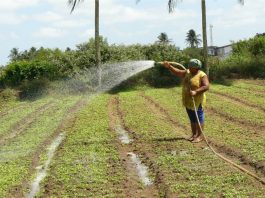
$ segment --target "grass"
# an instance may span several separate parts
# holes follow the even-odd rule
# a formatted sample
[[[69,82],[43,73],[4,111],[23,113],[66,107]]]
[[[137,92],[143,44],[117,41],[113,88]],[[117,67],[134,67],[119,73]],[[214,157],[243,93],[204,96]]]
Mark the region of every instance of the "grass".
[[[7,114],[1,117],[0,120],[2,124],[1,125],[0,131],[0,135],[4,135],[10,131],[13,125],[17,124],[20,120],[34,112],[36,109],[43,105],[48,103],[51,99],[47,98],[34,102],[28,103],[22,105],[18,105],[20,106],[19,109],[18,109],[13,112]],[[14,108],[16,108],[15,106]]]
[[[251,89],[239,89],[235,87],[231,86],[217,85],[215,85],[211,87],[212,90],[229,95],[231,95],[238,98],[239,99],[249,102],[250,104],[257,105],[263,108],[264,110],[265,106],[264,99],[264,94],[262,93],[253,92]]]
[[[15,137],[5,145],[0,148],[0,159],[1,157],[0,165],[1,169],[0,184],[0,197],[5,197],[10,189],[16,186],[20,185],[23,179],[30,179],[26,178],[30,170],[29,170],[33,155],[35,151],[42,142],[51,135],[58,125],[63,116],[67,110],[76,100],[68,98],[68,100],[62,100],[57,103],[57,109],[51,109],[43,113],[43,115],[39,116],[36,120],[30,127],[25,129],[21,135]],[[53,115],[52,120],[49,116]]]
[[[257,134],[253,131],[241,124],[235,123],[219,116],[218,115],[210,116],[207,115],[207,107],[206,110],[206,122],[205,131],[206,135],[213,139],[217,140],[219,142],[227,144],[231,146],[239,149],[256,160],[259,161],[265,161],[265,155],[259,149],[265,149],[265,145],[263,143],[265,138],[262,134],[262,130]],[[185,126],[189,126],[189,125],[186,113],[181,103],[181,99],[180,92],[179,88],[175,88],[171,89],[147,90],[146,94],[152,97],[158,102],[177,120]],[[238,107],[235,105],[228,105],[227,112],[230,116],[234,116],[240,118],[244,122],[244,115],[240,116],[237,112],[244,111],[245,107],[247,109],[249,108],[244,106]],[[258,117],[258,121],[252,122],[255,123],[264,122],[261,115],[254,110],[252,111],[246,111],[250,118],[252,114],[255,119],[255,114],[260,115],[260,117]],[[224,104],[224,107],[227,103],[223,100],[219,101],[217,97],[214,102],[210,102],[210,106],[213,104]],[[250,120],[253,121],[254,119]]]
[[[51,197],[55,196],[68,197],[80,196],[91,197],[115,197],[123,191],[120,182],[125,179],[125,174],[118,156],[118,153],[113,143],[115,135],[108,130],[109,124],[108,116],[106,106],[109,97],[107,95],[103,95],[93,100],[87,107],[82,110],[76,119],[74,127],[68,130],[68,132],[62,148],[58,152],[56,158],[53,162],[51,167],[51,171],[44,183],[49,184],[49,187],[39,195],[41,197],[48,193]]]
[[[165,180],[171,191],[177,194],[181,197],[197,197],[200,195],[208,197],[215,197],[219,195],[224,195],[228,194],[232,196],[249,196],[253,194],[258,197],[261,197],[264,191],[252,185],[252,180],[240,172],[235,170],[212,154],[208,149],[199,148],[184,140],[173,139],[179,137],[183,137],[187,132],[182,129],[177,130],[159,116],[150,111],[150,109],[143,101],[138,92],[120,93],[122,108],[126,115],[125,119],[126,125],[137,133],[140,137],[141,141],[145,142],[151,146],[151,148],[146,147],[146,148],[141,147],[142,150],[146,150],[146,152],[153,152],[153,162],[164,171]],[[163,98],[164,94],[158,93],[158,91],[151,90],[147,93],[155,93]],[[169,96],[167,101],[172,100]]]
[[[154,188],[158,189],[161,197],[168,192],[179,197],[263,197],[265,190],[261,184],[217,158],[203,143],[192,144],[182,138],[191,134],[188,118],[185,109],[181,103],[181,88],[152,88],[144,86],[131,89],[117,90],[113,95],[107,94],[102,94],[94,98],[76,114],[72,115],[76,118],[69,123],[65,118],[70,109],[80,100],[81,96],[66,96],[62,98],[44,97],[34,101],[1,101],[2,107],[2,113],[7,112],[0,117],[1,124],[0,137],[8,135],[12,128],[28,118],[34,118],[31,123],[24,127],[20,134],[6,141],[0,148],[0,197],[24,197],[29,190],[26,186],[33,181],[36,175],[36,171],[32,165],[33,158],[39,158],[37,165],[43,164],[47,158],[47,149],[54,137],[55,131],[65,133],[65,138],[57,150],[48,170],[47,177],[42,181],[40,191],[37,197],[126,197],[128,189],[126,189],[128,174],[119,152],[125,146],[120,144],[116,133],[110,130],[110,120],[107,106],[112,96],[118,97],[124,125],[130,130],[130,137],[135,139],[129,146],[141,159],[144,164],[149,167],[149,174],[155,181]],[[205,134],[214,141],[240,151],[254,161],[265,164],[264,143],[264,113],[256,108],[249,107],[239,102],[231,102],[231,100],[212,93],[207,93],[208,100],[207,104],[210,108],[222,113],[222,115],[206,109],[206,117]],[[212,85],[212,90],[231,95],[260,107],[264,107],[264,88],[259,85],[253,85],[254,81],[233,81],[232,86]],[[52,105],[40,114],[34,117],[36,110],[52,101]],[[166,114],[142,96],[148,96],[166,110]],[[169,116],[177,123],[170,121]],[[147,187],[139,185],[143,190]]]

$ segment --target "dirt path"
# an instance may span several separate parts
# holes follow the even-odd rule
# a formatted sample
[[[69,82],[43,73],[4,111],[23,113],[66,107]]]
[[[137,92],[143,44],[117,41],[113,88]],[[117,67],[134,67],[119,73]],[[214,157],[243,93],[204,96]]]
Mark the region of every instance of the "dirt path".
[[[29,168],[29,172],[25,178],[22,182],[21,185],[15,187],[10,190],[10,194],[11,194],[16,197],[25,197],[24,192],[25,190],[30,188],[30,183],[29,179],[36,171],[36,167],[40,165],[40,155],[44,152],[46,152],[46,147],[51,144],[54,139],[59,136],[60,133],[66,130],[68,129],[66,128],[71,128],[75,121],[75,116],[78,111],[82,108],[84,107],[87,102],[87,99],[81,98],[66,112],[58,126],[51,136],[50,136],[41,143],[37,148],[32,155],[31,160],[31,165]]]
[[[263,177],[265,177],[265,165],[262,163],[257,162],[249,157],[243,154],[238,150],[234,148],[229,147],[226,145],[222,143],[220,143],[208,138],[210,143],[214,148],[216,150],[227,158],[231,159],[233,161],[239,161],[242,166],[247,169],[251,171],[251,172],[258,173]],[[147,105],[152,109],[158,109],[153,111],[155,114],[158,110],[160,115],[162,114],[162,118],[164,118],[166,122],[168,122],[172,124],[173,125],[178,125],[174,127],[180,127],[183,129],[180,131],[184,131],[191,130],[186,126],[184,126],[173,119],[167,111],[166,109],[165,109],[156,102],[150,97],[148,96],[143,93],[139,94],[145,99]],[[205,143],[202,143],[194,145],[199,148],[205,147]],[[183,135],[186,136],[185,132]]]
[[[121,161],[122,159],[122,164],[127,174],[127,178],[126,180],[122,185],[124,186],[126,197],[159,197],[159,193],[157,187],[153,185],[147,186],[141,188],[140,182],[139,180],[139,176],[137,175],[135,166],[131,161],[129,157],[129,153],[133,152],[137,152],[137,148],[134,144],[134,142],[129,143],[127,144],[123,144],[119,141],[116,141],[115,144],[119,154]],[[119,100],[117,96],[113,96],[110,100],[108,106],[108,108],[110,123],[109,122],[110,131],[114,132],[117,130],[117,126],[121,126],[124,130],[124,122],[122,121],[122,117],[123,115],[120,109],[119,104]],[[130,135],[132,135],[131,132]]]
[[[30,127],[33,122],[41,115],[47,110],[53,106],[54,105],[54,101],[51,101],[41,106],[35,110],[31,113],[26,116],[12,126],[11,125],[10,132],[6,135],[4,135],[0,136],[0,146],[6,145],[9,141],[25,131],[28,127]]]
[[[227,99],[232,102],[236,104],[243,105],[244,107],[244,105],[252,108],[263,113],[265,112],[265,108],[262,107],[251,103],[247,101],[241,99],[237,97],[232,96],[227,94],[216,91],[211,90],[210,93],[214,94],[222,98]]]

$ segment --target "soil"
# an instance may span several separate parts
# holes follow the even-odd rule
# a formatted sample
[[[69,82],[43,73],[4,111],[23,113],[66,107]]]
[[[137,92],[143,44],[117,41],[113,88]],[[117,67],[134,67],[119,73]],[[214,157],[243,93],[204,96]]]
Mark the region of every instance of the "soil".
[[[232,96],[224,93],[216,92],[218,91],[212,91],[211,89],[210,93],[217,95],[220,97],[223,97],[230,100],[231,101],[235,103],[247,106],[259,111],[263,113],[265,112],[265,108],[259,106],[251,103],[247,101],[241,99],[237,97]]]
[[[45,150],[46,147],[51,144],[52,141],[63,131],[64,131],[74,125],[75,119],[75,114],[87,103],[87,99],[79,99],[75,104],[75,105],[70,108],[63,117],[60,123],[56,129],[51,136],[44,140],[38,147],[32,155],[31,161],[31,165],[29,168],[29,172],[25,178],[19,186],[15,186],[14,188],[10,189],[10,194],[12,194],[12,196],[19,197],[23,197],[25,196],[23,190],[31,188],[30,187],[30,182],[28,179],[35,173],[35,169],[38,165],[39,167],[40,156]],[[45,192],[49,193],[49,189],[46,189],[50,186],[46,185],[48,186],[45,186]],[[62,147],[63,141],[60,146],[58,147]]]
[[[46,104],[45,104],[38,108],[34,111],[23,118],[18,122],[13,125],[10,130],[9,134],[4,136],[0,136],[0,146],[6,145],[10,139],[12,139],[19,135],[28,128],[29,128],[34,121],[47,110],[53,106],[55,102],[51,101]]]
[[[265,164],[262,162],[257,162],[249,157],[243,154],[238,150],[234,148],[232,148],[228,146],[223,143],[219,143],[211,139],[207,138],[213,147],[221,154],[225,157],[233,161],[239,161],[240,163],[243,167],[251,172],[258,173],[261,177],[265,177]],[[188,127],[181,125],[177,124],[179,123],[173,119],[167,111],[167,110],[162,107],[161,105],[156,102],[150,97],[146,95],[142,92],[141,95],[146,101],[146,103],[151,109],[156,108],[160,111],[160,113],[164,114],[164,117],[174,125],[176,125],[176,124],[184,130],[181,131],[187,131]],[[200,148],[204,147],[205,143],[202,143],[198,144],[193,144],[196,146]],[[154,113],[157,111],[153,111]]]
[[[122,185],[125,192],[126,197],[159,197],[159,193],[157,187],[152,185],[150,186],[141,187],[140,183],[139,182],[139,178],[137,174],[134,166],[131,162],[130,157],[129,159],[128,153],[134,151],[132,152],[138,153],[138,150],[136,145],[134,145],[134,142],[129,144],[122,144],[118,140],[114,143],[119,153],[119,156],[122,161],[122,164],[124,169],[127,174],[127,178],[126,179],[121,185]],[[121,125],[124,129],[125,128],[124,123],[122,120],[123,118],[123,114],[120,109],[119,106],[119,100],[117,96],[113,96],[110,100],[108,106],[109,118],[110,122],[109,123],[110,131],[114,133],[117,125]],[[131,135],[132,135],[132,132],[127,132]]]

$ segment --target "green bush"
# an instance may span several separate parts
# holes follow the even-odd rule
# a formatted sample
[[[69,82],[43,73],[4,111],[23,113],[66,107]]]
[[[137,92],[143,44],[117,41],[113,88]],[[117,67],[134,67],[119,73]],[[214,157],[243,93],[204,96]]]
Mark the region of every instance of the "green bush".
[[[265,35],[259,35],[247,40],[240,41],[233,44],[233,51],[232,55],[228,58],[222,61],[216,61],[210,62],[210,78],[213,80],[218,80],[228,78],[265,78]]]
[[[60,77],[60,74],[55,66],[47,61],[17,61],[19,62],[15,62],[11,63],[4,69],[3,80],[6,85],[15,86],[16,86],[22,83],[20,82],[27,81],[31,81],[35,79],[44,78],[46,78],[52,80],[56,79]]]
[[[252,56],[264,56],[265,54],[265,36],[254,36],[256,37],[246,40],[240,41],[238,42],[233,44],[233,55],[237,55]]]
[[[210,76],[211,80],[221,80],[227,78],[265,78],[265,58],[261,57],[252,58],[244,56],[245,55],[234,55],[229,58],[223,61],[219,62],[217,61],[216,63],[211,65],[210,70]]]
[[[35,79],[31,81],[25,81],[18,86],[19,94],[19,98],[22,99],[36,99],[36,98],[41,96],[47,93],[47,88],[49,84],[49,80],[48,82],[47,78],[38,78],[40,79]]]
[[[9,88],[1,90],[0,91],[0,106],[1,108],[1,104],[4,102],[8,101],[12,101],[16,100],[17,96],[17,92],[15,90],[11,89],[7,89]]]

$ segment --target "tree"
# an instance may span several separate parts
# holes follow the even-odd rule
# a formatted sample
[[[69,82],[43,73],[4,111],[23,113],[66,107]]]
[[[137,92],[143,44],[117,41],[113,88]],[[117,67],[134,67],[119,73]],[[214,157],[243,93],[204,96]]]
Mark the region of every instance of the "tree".
[[[16,61],[17,60],[19,56],[19,52],[18,48],[12,48],[10,52],[10,55],[7,57],[9,57],[11,61]]]
[[[96,66],[98,67],[99,77],[99,87],[101,87],[101,75],[100,58],[100,45],[99,28],[99,0],[95,0],[95,40],[96,58]],[[72,5],[71,13],[73,12],[77,4],[85,0],[68,0],[68,2],[71,6]]]
[[[65,50],[65,52],[71,52],[71,48],[69,47],[68,46]]]
[[[201,0],[202,17],[202,21],[203,39],[203,49],[204,59],[204,63],[206,70],[207,75],[209,75],[209,68],[207,63],[208,61],[208,54],[207,37],[207,32],[206,27],[207,29],[206,16],[206,9],[205,0]],[[168,4],[169,12],[173,12],[176,5],[180,0],[168,0]],[[244,0],[238,0],[239,3],[244,4]],[[138,3],[141,0],[137,0]]]
[[[161,34],[157,37],[158,39],[157,43],[161,44],[166,45],[172,42],[171,39],[169,39],[167,34],[164,32],[163,33],[159,33]]]
[[[207,29],[206,14],[206,5],[205,0],[201,0],[202,17],[202,21],[203,39],[203,49],[204,63],[206,70],[207,75],[209,75],[208,58],[208,54],[207,37],[207,32],[206,27]],[[174,9],[176,5],[176,3],[180,0],[169,0],[168,2],[169,12],[172,12]],[[244,4],[244,0],[238,0],[239,3]]]
[[[190,30],[189,30],[186,37],[186,41],[188,45],[192,48],[198,47],[200,44],[202,40],[198,37],[200,37],[200,34],[197,35],[195,31],[192,29]]]

